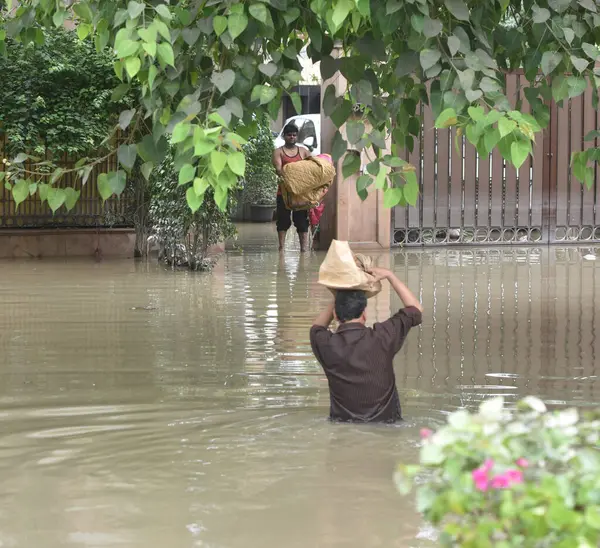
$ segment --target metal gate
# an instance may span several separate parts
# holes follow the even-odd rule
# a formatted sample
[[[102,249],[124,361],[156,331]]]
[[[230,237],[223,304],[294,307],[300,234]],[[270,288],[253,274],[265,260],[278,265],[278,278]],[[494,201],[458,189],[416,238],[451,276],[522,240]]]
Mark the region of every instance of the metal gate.
[[[516,244],[567,242],[600,242],[600,169],[596,169],[594,186],[589,190],[574,178],[570,166],[571,153],[599,145],[597,141],[584,142],[583,138],[590,131],[600,128],[600,114],[592,106],[592,88],[582,96],[565,101],[562,108],[552,103],[549,128],[537,136],[533,154],[518,170],[507,164],[497,149],[486,157],[479,156],[476,149],[462,137],[462,146],[455,147],[456,129],[435,129],[431,108],[422,104],[422,136],[406,159],[415,166],[420,186],[420,194],[416,207],[396,207],[392,216],[393,244],[406,246]],[[516,72],[506,75],[507,95],[514,98],[521,94],[522,111],[529,113],[530,109],[522,90],[527,84],[523,73]]]

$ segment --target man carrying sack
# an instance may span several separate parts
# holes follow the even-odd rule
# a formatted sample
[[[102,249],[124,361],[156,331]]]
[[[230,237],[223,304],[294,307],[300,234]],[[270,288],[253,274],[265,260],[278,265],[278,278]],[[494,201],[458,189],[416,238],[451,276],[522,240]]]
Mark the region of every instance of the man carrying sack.
[[[319,283],[334,291],[334,300],[314,321],[310,331],[311,346],[327,377],[330,391],[330,420],[352,422],[382,422],[391,423],[401,420],[401,409],[393,367],[394,356],[399,352],[410,329],[421,324],[423,310],[419,301],[405,285],[390,271],[372,266],[369,258],[352,254],[348,243],[334,240],[319,272]],[[375,323],[372,328],[366,327],[367,298],[380,293],[382,280],[388,280],[405,306],[385,322]],[[328,329],[334,318],[341,324],[335,333]]]

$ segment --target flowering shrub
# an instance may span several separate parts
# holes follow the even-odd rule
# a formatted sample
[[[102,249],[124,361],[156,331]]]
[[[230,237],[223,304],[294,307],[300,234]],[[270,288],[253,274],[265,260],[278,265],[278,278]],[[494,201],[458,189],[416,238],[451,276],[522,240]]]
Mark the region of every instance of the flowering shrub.
[[[484,401],[475,415],[461,409],[449,416],[448,424],[436,432],[426,429],[421,430],[422,444],[419,466],[401,465],[396,475],[397,486],[404,495],[416,485],[418,510],[439,530],[441,546],[473,548],[503,548],[516,547],[539,548],[598,548],[600,541],[600,411],[579,412],[576,408],[548,412],[543,402],[533,397],[528,397],[518,403],[515,410],[506,410],[502,397]]]

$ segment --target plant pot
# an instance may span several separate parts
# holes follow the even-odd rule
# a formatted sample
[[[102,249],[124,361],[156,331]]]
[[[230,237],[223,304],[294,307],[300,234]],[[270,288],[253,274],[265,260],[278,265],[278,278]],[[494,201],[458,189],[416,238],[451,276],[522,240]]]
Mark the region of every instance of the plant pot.
[[[252,204],[250,210],[250,221],[258,223],[267,223],[273,221],[273,214],[275,207],[271,205],[256,205]]]

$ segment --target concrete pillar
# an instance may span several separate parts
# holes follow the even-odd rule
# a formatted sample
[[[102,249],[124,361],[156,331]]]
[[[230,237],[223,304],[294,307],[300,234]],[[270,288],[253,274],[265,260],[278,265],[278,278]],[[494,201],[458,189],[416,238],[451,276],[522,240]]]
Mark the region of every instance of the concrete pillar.
[[[325,210],[320,224],[321,232],[320,249],[327,249],[332,239],[349,241],[353,247],[380,249],[388,249],[391,244],[391,210],[383,206],[383,193],[371,187],[368,197],[363,203],[356,192],[356,175],[344,180],[342,173],[343,157],[336,165],[336,177],[332,186],[325,199]],[[333,138],[337,129],[330,118],[326,117],[322,108],[321,113],[321,136],[323,153],[331,154]],[[323,99],[327,87],[332,83],[335,87],[336,94],[340,96],[346,92],[347,82],[341,73],[336,73],[332,78],[323,82],[321,95]],[[337,43],[331,55],[337,59],[341,54],[341,48]],[[361,154],[361,163],[363,167],[370,163],[364,151]],[[345,126],[339,129],[345,138]]]

